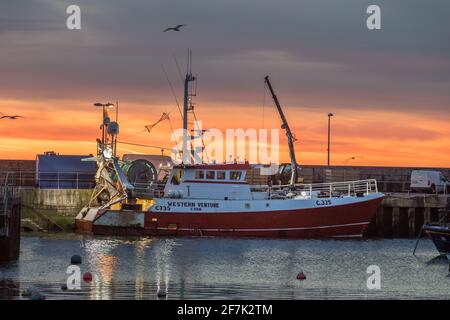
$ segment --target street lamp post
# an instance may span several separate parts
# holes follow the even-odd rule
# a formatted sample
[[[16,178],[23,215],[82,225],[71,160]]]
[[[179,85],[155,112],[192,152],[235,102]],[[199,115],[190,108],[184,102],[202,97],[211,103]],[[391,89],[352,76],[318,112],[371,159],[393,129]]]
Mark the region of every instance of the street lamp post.
[[[107,125],[108,124],[106,120],[107,118],[107,113],[106,108],[113,108],[114,106],[114,104],[109,102],[105,104],[103,103],[95,103],[94,106],[98,107],[102,107],[102,124],[101,126],[102,130],[101,149],[102,155],[104,150],[104,149],[106,141],[106,134],[105,125]]]
[[[327,165],[330,166],[330,144],[331,126],[331,117],[334,116],[333,113],[329,113],[328,116],[328,143],[327,156],[328,154],[327,161]]]

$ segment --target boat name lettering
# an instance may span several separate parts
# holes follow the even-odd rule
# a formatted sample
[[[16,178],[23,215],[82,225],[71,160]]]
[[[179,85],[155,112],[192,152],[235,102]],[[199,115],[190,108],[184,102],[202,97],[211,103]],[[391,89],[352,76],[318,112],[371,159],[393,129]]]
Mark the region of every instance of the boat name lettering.
[[[171,207],[188,207],[192,208],[196,207],[201,208],[219,208],[219,204],[218,203],[202,202],[179,202],[172,201],[167,203],[167,205]]]
[[[330,200],[317,200],[316,203],[316,205],[321,206],[327,205],[331,205],[332,203],[332,201]]]

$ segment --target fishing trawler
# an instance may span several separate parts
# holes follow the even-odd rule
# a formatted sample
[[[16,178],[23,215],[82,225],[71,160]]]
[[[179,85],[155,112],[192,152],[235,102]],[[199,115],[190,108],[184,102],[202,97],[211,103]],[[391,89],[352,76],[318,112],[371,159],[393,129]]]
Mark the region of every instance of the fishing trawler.
[[[298,183],[298,168],[294,148],[294,137],[267,75],[265,82],[271,93],[287,136],[292,170],[290,183],[286,185],[252,185],[248,178],[255,166],[247,162],[189,164],[185,160],[171,168],[162,185],[153,178],[159,175],[156,168],[149,163],[127,163],[119,161],[113,152],[105,150],[115,150],[114,146],[116,130],[112,130],[108,140],[108,123],[104,124],[104,130],[98,156],[90,160],[98,162],[97,184],[89,205],[81,210],[76,219],[76,232],[104,235],[177,236],[279,237],[294,238],[361,237],[385,195],[378,192],[376,179],[345,182],[308,184]],[[183,127],[186,133],[190,98],[189,83],[195,79],[188,67],[184,85],[184,100]],[[186,140],[183,138],[183,155],[186,155]],[[140,177],[140,183],[136,183],[136,177]]]

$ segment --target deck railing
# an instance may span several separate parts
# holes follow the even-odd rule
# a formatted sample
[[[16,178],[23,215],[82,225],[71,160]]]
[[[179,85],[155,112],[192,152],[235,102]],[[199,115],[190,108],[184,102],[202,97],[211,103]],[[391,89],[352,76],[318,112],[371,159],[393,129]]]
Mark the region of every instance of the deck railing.
[[[341,182],[322,183],[302,184],[296,184],[293,190],[290,185],[256,186],[252,186],[252,190],[255,191],[269,192],[271,198],[283,197],[290,191],[295,191],[296,195],[300,195],[306,197],[316,197],[327,198],[349,196],[357,196],[378,193],[377,181],[374,179],[367,179],[365,180],[361,180]]]

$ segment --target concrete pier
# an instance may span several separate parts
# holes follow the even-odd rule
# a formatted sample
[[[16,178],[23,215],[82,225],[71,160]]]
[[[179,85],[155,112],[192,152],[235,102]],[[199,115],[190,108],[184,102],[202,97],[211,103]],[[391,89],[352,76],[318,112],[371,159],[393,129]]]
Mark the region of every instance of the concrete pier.
[[[20,250],[20,235],[21,207],[19,198],[1,198],[0,208],[3,210],[0,213],[0,263],[6,263],[18,259]]]
[[[30,230],[39,231],[39,227],[50,232],[55,231],[71,231],[74,229],[75,217],[79,212],[89,201],[92,193],[92,189],[50,189],[28,188],[24,188],[17,191],[22,201],[22,211],[23,227]],[[32,226],[31,221],[37,224],[36,228]]]
[[[439,211],[442,209],[448,209],[450,206],[450,196],[446,195],[426,194],[388,193],[383,201],[381,206],[378,210],[367,231],[366,237],[381,237],[410,238],[417,237],[423,224],[426,223],[436,223],[445,218],[445,213]]]

